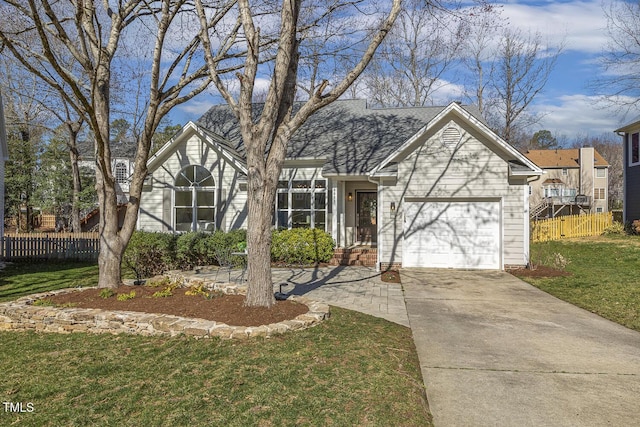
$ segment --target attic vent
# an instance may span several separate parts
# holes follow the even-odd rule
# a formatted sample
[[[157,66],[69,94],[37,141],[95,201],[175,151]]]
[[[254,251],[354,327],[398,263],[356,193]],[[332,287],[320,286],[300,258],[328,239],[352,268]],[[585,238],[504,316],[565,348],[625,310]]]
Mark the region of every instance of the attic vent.
[[[441,142],[444,147],[452,150],[455,149],[461,137],[461,133],[457,128],[453,127],[449,127],[443,131],[441,137]]]

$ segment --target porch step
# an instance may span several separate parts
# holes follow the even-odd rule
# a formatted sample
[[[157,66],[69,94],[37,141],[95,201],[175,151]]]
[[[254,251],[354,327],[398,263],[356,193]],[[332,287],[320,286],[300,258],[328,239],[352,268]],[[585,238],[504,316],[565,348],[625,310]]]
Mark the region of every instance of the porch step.
[[[377,249],[373,248],[338,248],[334,250],[334,255],[329,264],[332,265],[343,265],[362,266],[375,267],[377,260]]]

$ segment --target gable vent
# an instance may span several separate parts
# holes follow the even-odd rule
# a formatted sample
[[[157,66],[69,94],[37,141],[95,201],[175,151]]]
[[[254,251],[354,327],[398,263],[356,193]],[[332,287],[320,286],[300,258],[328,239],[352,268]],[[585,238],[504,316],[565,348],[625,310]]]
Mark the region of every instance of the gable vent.
[[[449,127],[444,130],[441,136],[441,141],[443,146],[450,148],[455,148],[457,145],[461,137],[461,133],[457,128],[453,127]]]

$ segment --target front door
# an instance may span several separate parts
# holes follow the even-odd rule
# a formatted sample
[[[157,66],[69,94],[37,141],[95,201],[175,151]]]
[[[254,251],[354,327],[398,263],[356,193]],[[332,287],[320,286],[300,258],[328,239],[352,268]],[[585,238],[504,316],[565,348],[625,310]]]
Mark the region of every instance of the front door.
[[[377,192],[357,192],[357,210],[356,214],[357,230],[357,239],[360,244],[373,244],[377,243]]]

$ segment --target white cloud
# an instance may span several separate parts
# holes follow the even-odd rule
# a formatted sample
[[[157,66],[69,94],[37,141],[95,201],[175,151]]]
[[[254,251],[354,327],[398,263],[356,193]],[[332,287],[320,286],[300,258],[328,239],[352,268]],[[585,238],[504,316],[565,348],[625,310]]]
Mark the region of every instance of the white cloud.
[[[566,45],[565,49],[591,53],[600,52],[606,40],[606,35],[605,31],[606,21],[600,0],[556,2],[530,4],[526,2],[516,3],[501,3],[503,17],[507,19],[511,27],[525,30],[529,29],[534,32],[539,32],[554,45],[560,44],[564,39]]]
[[[579,94],[560,96],[554,100],[554,104],[539,103],[533,106],[533,112],[545,115],[539,125],[539,129],[546,129],[555,134],[564,135],[570,138],[578,136],[598,136],[604,134],[610,134],[625,121],[625,117],[621,114],[610,108],[598,97]]]

